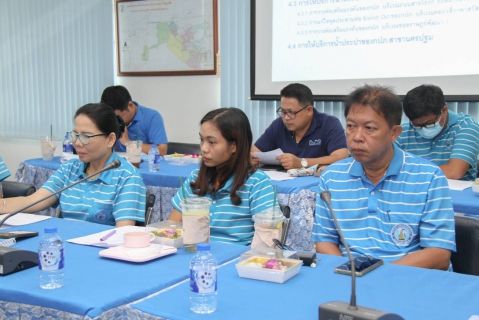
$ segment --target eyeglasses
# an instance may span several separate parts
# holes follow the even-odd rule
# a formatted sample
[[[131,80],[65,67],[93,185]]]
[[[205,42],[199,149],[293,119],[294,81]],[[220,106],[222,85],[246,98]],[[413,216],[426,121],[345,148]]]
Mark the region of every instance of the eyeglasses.
[[[288,116],[289,119],[295,119],[297,113],[298,113],[307,108],[309,106],[306,106],[301,109],[295,112],[291,111],[287,111],[281,108],[281,107],[277,109],[277,112],[278,116],[284,118],[282,117]]]
[[[442,112],[439,116],[439,119],[435,120],[434,123],[430,124],[422,125],[417,126],[415,125],[410,121],[410,125],[413,129],[418,130],[422,129],[423,128],[430,129],[435,127],[437,122],[439,122],[442,116]]]
[[[72,143],[75,143],[79,138],[80,142],[84,145],[88,145],[90,143],[90,139],[93,137],[105,135],[108,135],[104,133],[89,135],[91,134],[78,134],[74,132],[69,132],[69,136]]]

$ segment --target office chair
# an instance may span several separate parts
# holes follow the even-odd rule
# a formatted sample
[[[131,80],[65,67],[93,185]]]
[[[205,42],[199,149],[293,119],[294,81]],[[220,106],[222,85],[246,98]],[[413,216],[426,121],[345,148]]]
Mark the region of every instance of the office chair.
[[[456,246],[457,251],[452,253],[451,260],[454,272],[479,276],[479,219],[462,216],[455,216]]]
[[[3,197],[5,198],[9,198],[21,196],[27,196],[33,194],[36,190],[36,188],[31,184],[21,182],[11,181],[3,181],[2,183],[1,181],[3,192]]]
[[[176,153],[181,154],[191,154],[195,153],[197,154],[201,154],[201,150],[199,144],[178,143],[176,142],[169,142],[168,145],[168,154],[172,154]]]

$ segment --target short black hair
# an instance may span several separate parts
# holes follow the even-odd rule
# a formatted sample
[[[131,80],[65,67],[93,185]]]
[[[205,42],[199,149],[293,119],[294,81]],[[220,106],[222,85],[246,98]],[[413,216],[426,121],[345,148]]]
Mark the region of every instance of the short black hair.
[[[312,92],[310,88],[302,84],[298,83],[293,83],[288,85],[281,90],[280,95],[282,97],[289,98],[293,98],[297,99],[299,104],[304,107],[308,106],[309,105],[313,105],[313,96]]]
[[[128,109],[128,104],[132,99],[128,91],[125,87],[119,85],[117,86],[111,86],[106,88],[103,92],[101,98],[101,102],[109,106],[114,110],[124,111]]]
[[[125,129],[125,124],[121,117],[116,115],[111,107],[105,104],[101,103],[91,103],[83,106],[78,109],[75,114],[74,119],[80,115],[84,115],[88,117],[98,128],[102,133],[109,134],[114,132],[118,141]]]
[[[424,84],[409,91],[403,99],[403,104],[404,112],[411,122],[424,116],[428,116],[432,114],[438,116],[441,112],[446,103],[443,92],[440,87],[429,84]]]
[[[391,87],[376,85],[371,85],[365,84],[365,85],[357,88],[348,95],[345,101],[345,108],[344,115],[346,119],[353,104],[358,104],[364,106],[369,106],[379,114],[383,116],[388,123],[391,129],[394,125],[400,125],[402,116],[402,105],[399,97]]]

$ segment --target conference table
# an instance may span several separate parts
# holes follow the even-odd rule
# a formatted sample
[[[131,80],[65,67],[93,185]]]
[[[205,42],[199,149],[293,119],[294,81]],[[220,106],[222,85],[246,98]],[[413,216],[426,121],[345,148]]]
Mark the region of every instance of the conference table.
[[[291,220],[286,242],[290,246],[296,250],[310,251],[314,248],[311,238],[312,227],[318,189],[318,178],[313,176],[299,177],[291,180],[272,181],[273,185],[277,186],[279,204],[291,207]],[[151,223],[166,220],[169,216],[173,208],[170,201],[180,186],[180,176],[184,181],[193,169],[198,168],[198,164],[178,165],[162,160],[159,172],[149,172],[147,163],[142,162],[139,169],[148,191],[156,196]],[[20,163],[15,175],[15,180],[33,184],[38,190],[46,181],[60,166],[60,157],[56,157],[51,161],[44,161],[40,158],[26,160]],[[461,191],[451,190],[452,199],[454,211],[458,214],[479,218],[479,196],[472,192],[471,187]],[[55,216],[55,209],[51,208],[38,213],[46,215]]]
[[[70,243],[65,240],[108,230],[112,227],[92,223],[53,218],[42,221],[5,230],[17,230],[38,231],[40,236],[19,240],[13,248],[36,251],[45,226],[56,226],[65,244],[65,286],[54,290],[44,290],[39,287],[37,267],[0,277],[0,319],[165,319],[317,319],[319,304],[331,301],[349,301],[351,286],[351,277],[334,273],[333,268],[345,262],[346,258],[318,254],[317,268],[302,266],[298,274],[282,284],[238,277],[235,266],[239,258],[250,247],[211,242],[211,251],[218,262],[218,309],[211,315],[197,315],[189,310],[189,263],[193,255],[181,248],[176,253],[146,262],[136,263],[100,257],[99,253],[103,248]],[[396,313],[407,319],[468,319],[474,315],[479,315],[479,277],[449,272],[386,264],[357,279],[357,305]]]
[[[130,315],[142,319],[276,319],[318,319],[318,306],[324,302],[338,301],[349,302],[351,293],[351,277],[334,273],[334,268],[346,261],[347,258],[317,254],[320,259],[315,268],[301,266],[300,273],[283,283],[276,283],[239,277],[235,266],[237,260],[220,267],[218,271],[218,308],[211,316],[198,315],[189,310],[189,282],[184,282],[159,294],[129,305]],[[361,277],[357,277],[356,287],[357,305],[398,314],[405,319],[429,319],[466,320],[475,315],[479,316],[479,277],[438,270],[434,270],[386,264]]]
[[[65,240],[89,235],[111,229],[112,227],[93,223],[54,218],[43,221],[8,229],[4,231],[18,230],[37,231],[39,236],[19,240],[12,248],[27,250],[37,252],[40,238],[44,233],[44,228],[48,226],[58,227],[58,233],[65,243],[65,283],[63,287],[53,290],[44,290],[39,287],[38,266],[0,277],[0,319],[103,319],[132,318],[127,315],[128,304],[157,293],[189,278],[189,264],[193,254],[180,247],[176,253],[145,262],[137,263],[100,257],[99,252],[105,248],[70,243]],[[211,250],[220,265],[236,258],[249,249],[249,247],[219,243],[211,243]]]

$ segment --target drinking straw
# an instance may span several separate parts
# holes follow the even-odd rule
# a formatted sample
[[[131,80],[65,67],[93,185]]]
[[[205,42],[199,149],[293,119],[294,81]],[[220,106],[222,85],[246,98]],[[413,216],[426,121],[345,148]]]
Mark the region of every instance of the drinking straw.
[[[49,141],[53,141],[52,127],[52,123],[50,126],[50,138],[51,140]]]
[[[274,217],[276,209],[277,193],[277,185],[274,185],[274,192],[273,207],[273,217]]]
[[[139,148],[139,132],[137,128],[136,133],[136,140],[137,148]]]
[[[180,179],[180,183],[182,190],[183,198],[185,202],[185,204],[187,203],[186,196],[186,194],[182,179],[181,175],[179,178]]]

